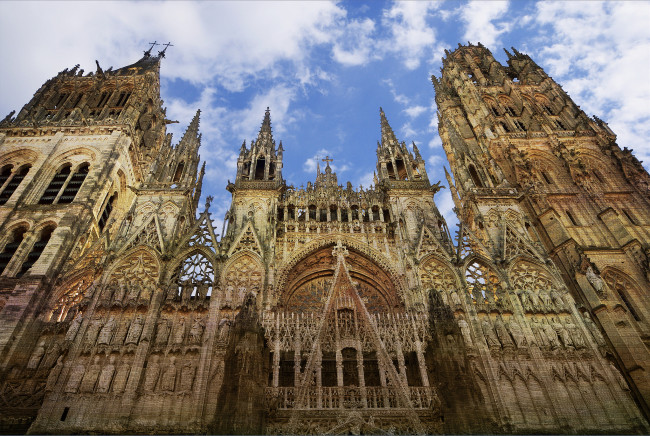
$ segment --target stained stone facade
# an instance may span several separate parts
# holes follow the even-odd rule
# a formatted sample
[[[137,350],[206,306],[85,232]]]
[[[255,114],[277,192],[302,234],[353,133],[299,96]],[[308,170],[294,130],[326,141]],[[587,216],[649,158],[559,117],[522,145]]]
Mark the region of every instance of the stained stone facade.
[[[648,377],[650,218],[650,176],[601,120],[588,118],[528,56],[515,52],[504,67],[483,47],[469,45],[446,54],[441,78],[432,77],[439,110],[439,129],[453,175],[447,176],[461,224],[454,238],[432,199],[442,186],[430,182],[419,150],[398,140],[381,109],[375,186],[357,189],[340,183],[327,158],[307,187],[288,186],[282,177],[284,149],[273,137],[268,109],[256,140],[241,146],[235,181],[226,187],[233,197],[220,238],[213,227],[208,203],[198,210],[204,168],[199,169],[199,112],[177,145],[172,145],[159,88],[161,54],[145,56],[129,67],[85,74],[76,67],[51,78],[16,116],[12,113],[0,123],[0,430],[7,432],[56,433],[396,434],[453,433],[647,433],[650,398]]]

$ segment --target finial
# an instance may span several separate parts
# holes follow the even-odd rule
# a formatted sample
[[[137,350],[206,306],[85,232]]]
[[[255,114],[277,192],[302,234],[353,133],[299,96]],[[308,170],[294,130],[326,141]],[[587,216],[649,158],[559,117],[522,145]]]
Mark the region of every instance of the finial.
[[[166,47],[163,50],[158,52],[158,56],[163,58],[165,57],[165,53],[168,47],[173,46],[169,41],[167,44],[162,44]]]
[[[212,196],[208,196],[206,199],[206,202],[205,207],[206,211],[208,210],[210,206],[212,201],[213,201],[213,197]]]
[[[326,156],[326,158],[321,160],[324,162],[326,162],[326,167],[329,168],[330,166],[330,162],[333,162],[333,159],[330,159],[329,156]]]
[[[151,50],[157,45],[161,45],[156,42],[158,41],[153,41],[155,42],[150,42],[151,46],[148,50],[144,51],[144,56],[146,57],[150,57],[151,53]]]
[[[98,60],[96,60],[97,71],[96,72],[97,74],[102,75],[103,73],[103,71],[99,64]]]

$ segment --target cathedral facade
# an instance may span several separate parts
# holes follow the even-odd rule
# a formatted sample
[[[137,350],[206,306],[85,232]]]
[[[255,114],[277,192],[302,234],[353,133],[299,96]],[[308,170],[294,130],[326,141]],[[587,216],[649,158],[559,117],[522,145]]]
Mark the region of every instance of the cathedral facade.
[[[220,237],[213,226],[208,203],[199,205],[204,167],[199,168],[199,112],[174,146],[160,95],[160,64],[165,52],[147,53],[137,63],[115,70],[64,70],[43,85],[17,115],[11,114],[0,123],[0,431],[14,433],[419,434],[455,433],[648,433],[650,410],[650,298],[650,176],[602,120],[587,117],[549,76],[526,55],[513,51],[504,67],[480,43],[446,53],[440,78],[432,77],[438,109],[439,130],[452,173],[446,175],[461,225],[453,237],[433,200],[441,185],[431,183],[418,148],[399,141],[381,109],[375,185],[366,189],[340,183],[326,158],[307,187],[288,186],[282,176],[284,146],[274,141],[268,108],[256,139],[241,146],[235,178],[227,187],[233,198]]]

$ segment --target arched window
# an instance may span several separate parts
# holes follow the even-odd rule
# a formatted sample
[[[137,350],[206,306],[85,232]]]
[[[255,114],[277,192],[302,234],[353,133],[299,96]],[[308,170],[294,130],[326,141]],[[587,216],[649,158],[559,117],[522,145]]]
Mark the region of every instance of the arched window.
[[[623,274],[612,270],[608,270],[604,272],[603,277],[609,288],[615,292],[623,302],[626,308],[637,322],[642,320],[632,302],[630,294],[635,293],[638,295],[636,288],[632,283],[630,279]]]
[[[27,227],[20,227],[14,230],[9,240],[0,254],[0,275],[4,271],[7,266],[23,240],[25,232],[27,231]]]
[[[490,302],[495,302],[499,298],[497,295],[499,280],[497,275],[492,270],[482,263],[478,261],[475,261],[468,266],[465,274],[471,296],[475,303],[482,303],[482,300],[486,300]]]
[[[17,188],[23,180],[29,171],[31,167],[30,165],[24,165],[11,177],[0,194],[0,205],[5,204],[13,194]],[[3,181],[0,178],[0,182]],[[0,187],[2,186],[1,182]]]
[[[103,230],[109,218],[113,208],[113,204],[117,197],[117,193],[114,193],[108,200],[100,217],[98,224],[100,231]]]
[[[567,210],[566,213],[569,219],[574,226],[578,226],[579,225],[569,210]]]
[[[183,173],[184,167],[184,162],[182,161],[177,165],[176,170],[173,179],[173,183],[178,183],[180,180]]]
[[[257,159],[255,170],[255,175],[254,179],[257,180],[263,180],[264,178],[265,164],[265,157],[261,157]]]
[[[176,297],[184,301],[197,298],[210,298],[214,281],[214,269],[211,262],[203,255],[199,253],[195,253],[184,260],[179,267],[178,276],[178,291]]]
[[[59,192],[65,183],[67,179],[70,174],[71,169],[71,165],[67,164],[62,167],[55,175],[43,194],[40,200],[39,199],[39,204],[53,204],[58,195]]]
[[[474,183],[477,187],[484,187],[483,183],[481,181],[477,171],[473,164],[469,164],[468,169],[469,173]]]
[[[0,188],[2,188],[7,181],[11,175],[13,167],[13,165],[9,164],[10,165],[5,165],[0,172]]]
[[[74,174],[72,174],[58,202],[60,204],[64,204],[71,203],[74,199],[76,195],[83,183],[88,173],[89,169],[89,164],[85,163],[80,165]]]
[[[50,239],[51,235],[54,230],[54,226],[48,226],[41,231],[39,239],[33,246],[32,249],[25,260],[17,276],[20,277],[26,273],[36,262],[40,257]]]

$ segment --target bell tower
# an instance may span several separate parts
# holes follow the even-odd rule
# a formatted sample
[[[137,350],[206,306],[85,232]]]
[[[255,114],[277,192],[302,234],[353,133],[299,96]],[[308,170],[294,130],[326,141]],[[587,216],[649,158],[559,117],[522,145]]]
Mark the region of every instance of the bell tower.
[[[645,290],[650,288],[650,241],[647,236],[650,220],[650,176],[627,148],[621,149],[616,142],[616,136],[602,119],[588,117],[552,78],[528,56],[513,49],[513,53],[507,52],[507,65],[500,65],[484,46],[466,45],[445,54],[441,78],[432,77],[439,113],[439,130],[453,176],[447,176],[463,228],[483,239],[487,249],[504,262],[513,251],[506,241],[528,240],[521,249],[544,257],[550,256],[568,289],[581,306],[584,317],[593,317],[607,339],[610,349],[603,354],[621,369],[647,416],[650,402],[650,379],[648,375],[650,324],[650,307]]]

